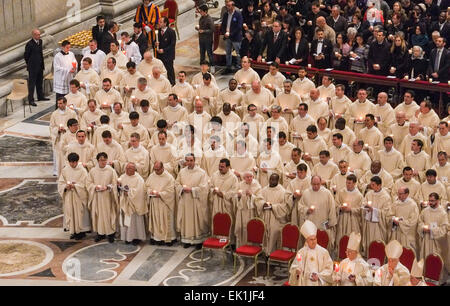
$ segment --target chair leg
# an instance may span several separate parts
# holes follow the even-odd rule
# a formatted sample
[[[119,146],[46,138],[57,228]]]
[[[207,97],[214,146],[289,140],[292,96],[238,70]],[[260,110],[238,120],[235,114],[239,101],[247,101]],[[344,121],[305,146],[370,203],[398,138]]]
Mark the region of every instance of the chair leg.
[[[26,108],[25,104],[25,100],[23,100],[23,105],[24,119],[26,116],[26,109],[24,108]]]
[[[223,249],[223,253],[222,264],[222,269],[224,267],[226,258],[226,249]]]
[[[267,262],[267,272],[266,276],[269,277],[270,273],[270,258]]]
[[[201,255],[201,262],[203,265],[203,262],[204,250],[202,246]]]
[[[5,111],[6,109],[5,117],[7,117],[8,113],[8,99],[5,100],[6,106]]]
[[[236,257],[237,257],[235,253],[234,255],[233,258],[234,256],[234,260],[233,269],[235,275],[236,272]]]
[[[257,277],[258,265],[257,260],[257,256],[255,256],[255,277]]]
[[[175,26],[175,27],[178,38],[178,40],[180,40],[180,36],[179,31],[176,23]]]

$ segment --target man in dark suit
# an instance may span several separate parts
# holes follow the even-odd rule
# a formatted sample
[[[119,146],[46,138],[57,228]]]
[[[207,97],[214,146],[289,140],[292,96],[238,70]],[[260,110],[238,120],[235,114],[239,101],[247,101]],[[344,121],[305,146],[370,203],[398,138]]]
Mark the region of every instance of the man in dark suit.
[[[440,13],[438,21],[433,22],[429,30],[429,35],[430,37],[433,31],[438,31],[440,34],[440,36],[446,38],[447,42],[450,38],[450,21],[447,21],[447,13],[444,11]]]
[[[330,40],[324,38],[324,32],[321,28],[316,31],[317,38],[311,44],[311,53],[314,59],[314,67],[321,69],[324,69],[332,67],[331,62],[333,46]]]
[[[242,38],[243,17],[239,11],[235,9],[233,0],[226,3],[226,11],[223,16],[222,21],[221,28],[221,32],[224,36],[225,43],[226,47],[226,65],[227,67],[224,73],[232,73],[232,52],[234,48],[237,54],[236,64],[236,68],[240,69],[240,49]]]
[[[102,41],[103,37],[107,30],[106,29],[106,22],[104,17],[100,15],[96,17],[97,23],[97,25],[92,28],[92,32],[93,40],[94,38],[97,42],[97,45],[101,47],[103,47],[103,43]],[[103,51],[105,51],[100,48],[99,49]]]
[[[446,44],[446,39],[442,37],[436,38],[436,44],[437,48],[436,48],[431,51],[429,65],[428,70],[428,74],[434,79],[436,79],[443,83],[447,83],[449,79],[450,59],[450,51],[445,48]]]
[[[375,40],[369,45],[368,62],[368,70],[370,74],[381,75],[388,75],[390,60],[391,62],[390,43],[386,41],[385,36],[385,32],[382,30],[376,33]]]
[[[102,46],[101,50],[107,55],[111,52],[110,47],[111,43],[117,41],[117,37],[116,33],[117,29],[117,23],[115,22],[109,22],[106,28],[107,32],[103,35],[102,40]]]
[[[340,10],[341,10],[339,5],[334,5],[331,10],[331,14],[326,20],[327,24],[334,29],[335,33],[337,34],[339,33],[346,34],[348,23],[346,19],[342,16],[340,14]]]
[[[32,31],[32,38],[26,45],[25,50],[24,57],[29,75],[28,82],[28,100],[31,106],[38,106],[34,101],[34,92],[36,86],[38,101],[47,101],[51,100],[44,97],[43,88],[43,74],[45,67],[44,68],[43,48],[43,44],[40,38],[40,31],[36,29]]]
[[[279,64],[285,60],[287,55],[286,53],[288,45],[287,33],[281,30],[281,25],[279,21],[275,21],[272,25],[272,31],[268,31],[265,35],[262,45],[260,53],[258,57],[258,62],[260,62],[265,49],[267,48],[267,61],[270,62],[276,61]]]
[[[175,57],[176,38],[176,34],[174,30],[168,27],[169,23],[169,19],[166,17],[162,17],[159,22],[160,29],[158,32],[158,42],[156,43],[157,49],[157,56],[163,63],[167,71],[168,79],[172,85],[175,85],[175,76],[173,64]]]
[[[132,37],[132,41],[133,41],[138,45],[142,58],[148,47],[148,38],[146,34],[146,33],[143,32],[142,28],[142,24],[138,23],[135,23],[134,26],[134,33]]]

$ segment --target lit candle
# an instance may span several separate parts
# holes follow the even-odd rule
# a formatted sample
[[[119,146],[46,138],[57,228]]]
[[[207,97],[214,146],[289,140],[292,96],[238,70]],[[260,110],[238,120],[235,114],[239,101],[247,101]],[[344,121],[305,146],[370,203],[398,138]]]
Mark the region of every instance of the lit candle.
[[[400,220],[400,218],[399,217],[395,217],[394,220],[397,224]]]
[[[61,129],[63,129],[63,124],[60,124],[59,127]]]
[[[84,82],[81,81],[80,84],[82,87],[84,84]]]
[[[428,206],[428,201],[424,201],[423,204],[424,207]]]
[[[243,23],[243,26],[244,28],[248,26],[247,25],[246,23]]]
[[[295,192],[298,194],[300,193],[300,190],[297,189]]]
[[[432,78],[429,78],[429,79],[430,84],[433,80]]]
[[[311,68],[312,67],[311,64],[308,64],[308,68]]]
[[[423,228],[425,230],[429,230],[429,226],[428,225],[424,225]]]
[[[120,185],[122,180],[121,179],[121,178],[118,178],[117,181]]]
[[[404,78],[406,80],[410,79],[409,78],[407,74]]]
[[[218,192],[220,190],[218,189],[220,188],[216,187],[214,188],[215,192]]]
[[[359,120],[362,121],[363,119],[362,115],[361,117],[360,115]]]
[[[262,58],[262,62],[265,62],[266,61],[265,58]]]
[[[412,54],[412,49],[409,49],[408,52],[410,54]]]
[[[286,60],[285,65],[289,65],[289,61],[287,61]]]
[[[198,32],[199,29],[199,25],[196,25],[195,28]]]
[[[372,201],[368,201],[368,206],[372,206]]]
[[[348,206],[348,204],[347,203],[343,203],[343,207],[347,208]]]
[[[335,113],[335,116],[338,116],[339,114],[340,113]]]
[[[348,167],[348,171],[351,172],[352,172],[352,171],[351,167]]]
[[[337,274],[339,271],[339,266],[336,262],[334,266],[334,270]]]
[[[92,131],[92,127],[88,127],[87,129],[89,133],[90,132]]]
[[[67,185],[71,185],[71,182],[69,181],[67,181]]]
[[[302,259],[300,254],[298,252],[297,257],[297,261],[300,262],[301,262]]]
[[[367,144],[365,144],[364,147],[367,148],[370,146]]]
[[[98,185],[96,186],[97,190],[100,190],[102,186],[100,185]]]
[[[225,34],[227,37],[231,34],[227,31]]]
[[[241,194],[243,193],[243,190],[238,190],[238,193]]]
[[[315,210],[315,206],[313,205],[309,207],[311,208],[310,209],[313,211]]]
[[[296,15],[300,17],[301,16],[299,11],[298,13],[297,11]]]
[[[186,189],[187,187],[187,185],[183,185],[183,188]]]
[[[72,110],[74,109],[74,106],[72,104],[68,107]]]
[[[131,96],[131,100],[134,100],[136,97],[135,96]]]

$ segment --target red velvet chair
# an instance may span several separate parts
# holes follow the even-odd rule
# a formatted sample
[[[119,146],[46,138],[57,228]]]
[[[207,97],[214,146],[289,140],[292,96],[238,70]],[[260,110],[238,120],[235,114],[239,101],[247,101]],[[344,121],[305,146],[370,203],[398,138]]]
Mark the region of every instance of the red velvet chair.
[[[328,235],[326,231],[323,231],[318,229],[317,232],[317,238],[318,244],[322,247],[326,249],[328,245],[329,241],[329,239]]]
[[[414,250],[409,248],[403,247],[403,252],[399,259],[400,263],[406,267],[407,267],[410,272],[412,272],[411,271],[415,257],[416,257],[415,254]]]
[[[178,37],[178,41],[180,38],[179,31],[177,25],[177,19],[179,11],[178,10],[178,5],[176,1],[174,0],[167,0],[164,5],[164,9],[168,9],[169,26],[172,27],[174,27]]]
[[[277,262],[288,263],[288,269],[294,257],[295,257],[298,246],[299,236],[300,238],[300,232],[298,226],[291,224],[287,224],[282,228],[281,239],[281,249],[278,249],[271,253],[269,256],[267,264],[267,277],[270,273],[270,262],[273,261]],[[289,250],[285,250],[286,247]]]
[[[439,284],[439,282],[443,266],[443,261],[440,255],[436,254],[430,254],[426,257],[424,265],[424,278],[432,281],[426,281],[426,283],[430,286],[436,286],[436,283]]]
[[[236,272],[236,261],[238,256],[254,258],[255,268],[255,277],[257,277],[257,258],[262,252],[262,245],[264,240],[265,230],[265,225],[263,220],[259,218],[254,218],[248,222],[247,227],[247,244],[237,248],[234,254],[234,272]]]
[[[340,239],[339,244],[339,252],[338,250],[339,259],[343,260],[343,259],[347,258],[346,251],[349,239],[349,236],[345,235]]]
[[[384,242],[378,240],[376,241],[372,241],[369,246],[368,255],[368,259],[374,258],[379,260],[380,264],[380,267],[384,265],[386,257],[385,250],[385,246]]]
[[[213,218],[213,236],[205,240],[202,247],[201,257],[202,263],[203,261],[204,249],[210,249],[223,250],[223,255],[222,266],[225,263],[226,253],[225,249],[230,245],[230,234],[232,222],[231,216],[227,213],[217,213]]]

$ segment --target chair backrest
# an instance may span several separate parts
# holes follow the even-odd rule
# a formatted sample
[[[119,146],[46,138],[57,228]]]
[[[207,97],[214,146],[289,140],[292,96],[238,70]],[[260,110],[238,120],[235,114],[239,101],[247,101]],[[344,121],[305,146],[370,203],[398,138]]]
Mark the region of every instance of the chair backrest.
[[[161,9],[160,15],[161,17],[165,17],[169,18],[169,10],[170,9],[166,8],[162,10]]]
[[[175,19],[177,19],[178,7],[178,5],[176,1],[174,0],[167,0],[164,5],[164,8],[169,10],[168,14],[168,18]]]
[[[28,91],[28,84],[27,80],[19,79],[14,79],[13,82],[12,88],[12,92],[17,93],[27,93]]]
[[[317,231],[317,242],[321,247],[326,248],[327,248],[329,242],[329,238],[327,233],[326,231],[318,230]]]
[[[439,255],[435,254],[430,254],[426,257],[424,266],[425,264],[424,271],[425,269],[424,277],[435,281],[439,281],[443,266],[443,262],[441,257]]]
[[[399,260],[401,264],[408,268],[409,271],[411,271],[415,257],[415,251],[409,248],[403,247],[403,251],[401,256],[400,256]]]
[[[372,259],[373,258],[378,260],[380,264],[380,268],[384,264],[386,256],[385,253],[385,244],[381,241],[372,241],[369,246],[368,255],[368,259]]]
[[[339,258],[341,259],[345,259],[347,257],[346,252],[347,247],[349,239],[349,236],[345,235],[340,239],[339,244]]]
[[[285,247],[291,249],[297,250],[298,246],[299,239],[300,233],[298,226],[291,224],[287,224],[283,227],[282,232],[282,248]]]
[[[254,218],[249,221],[247,225],[247,241],[253,243],[262,244],[263,242],[265,231],[265,227],[264,223],[261,219],[257,218]]]
[[[232,222],[230,215],[227,213],[217,213],[213,218],[213,235],[216,236],[224,236],[229,237],[230,235],[231,224]]]

